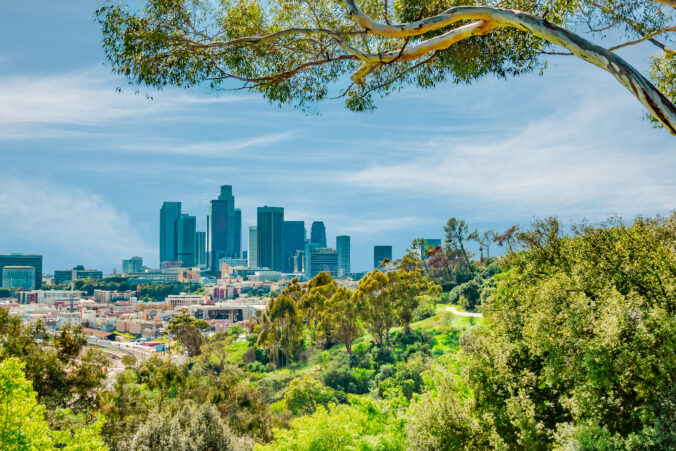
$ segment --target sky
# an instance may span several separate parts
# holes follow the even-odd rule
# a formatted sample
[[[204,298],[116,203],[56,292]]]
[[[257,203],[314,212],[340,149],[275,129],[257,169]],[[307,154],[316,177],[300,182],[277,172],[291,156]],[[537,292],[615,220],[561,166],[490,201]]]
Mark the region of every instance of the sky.
[[[0,18],[0,253],[18,252],[43,254],[45,272],[81,265],[109,272],[120,269],[122,259],[140,254],[147,266],[158,267],[159,211],[163,201],[182,201],[184,212],[197,216],[198,230],[205,230],[209,200],[217,198],[220,184],[232,184],[237,206],[243,210],[243,229],[256,222],[256,206],[284,206],[286,220],[305,220],[308,231],[313,220],[325,221],[329,246],[335,245],[335,235],[347,234],[352,237],[352,271],[370,270],[373,263],[373,245],[392,244],[395,258],[402,255],[415,237],[443,238],[443,226],[450,216],[465,219],[472,228],[503,230],[515,223],[525,227],[534,219],[556,214],[566,225],[586,219],[595,223],[615,214],[630,220],[637,215],[669,214],[676,206],[676,142],[666,131],[653,128],[636,99],[609,74],[570,56],[552,60],[544,75],[533,74],[507,80],[486,78],[470,86],[445,84],[428,91],[409,89],[379,102],[375,113],[357,114],[345,110],[340,100],[318,105],[317,114],[308,115],[290,108],[272,105],[253,94],[192,89],[136,92],[106,66],[93,13],[98,3],[84,0],[3,2]],[[643,70],[653,48],[643,45],[623,51],[622,56]]]

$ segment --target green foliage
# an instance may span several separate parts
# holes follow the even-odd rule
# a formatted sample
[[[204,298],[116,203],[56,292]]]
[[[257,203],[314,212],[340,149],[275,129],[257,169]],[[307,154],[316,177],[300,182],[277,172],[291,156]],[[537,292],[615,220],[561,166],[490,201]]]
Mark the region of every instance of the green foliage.
[[[368,449],[396,451],[405,449],[404,419],[402,414],[407,402],[402,397],[394,395],[386,400],[376,400],[366,397],[350,396],[350,404],[331,405],[327,408],[320,406],[314,414],[297,418],[291,421],[289,429],[275,429],[275,441],[265,446],[257,446],[258,450],[330,451],[341,449]]]
[[[202,341],[201,330],[209,328],[208,323],[203,320],[194,318],[187,312],[185,311],[180,314],[174,315],[169,321],[167,327],[167,331],[178,339],[178,341],[187,349],[189,356],[195,356],[200,354]]]
[[[335,403],[338,401],[333,391],[324,385],[319,381],[308,375],[301,378],[296,378],[291,381],[288,392],[284,395],[284,400],[287,408],[296,415],[313,413],[319,405],[327,406],[330,402]]]
[[[218,411],[211,404],[204,404],[196,406],[192,403],[183,403],[173,412],[166,412],[160,415],[151,415],[146,423],[139,427],[131,439],[127,449],[131,450],[148,451],[176,450],[197,451],[224,450],[225,451],[245,449],[244,445],[232,432],[228,426],[221,418]]]
[[[24,373],[25,364],[15,357],[0,360],[0,449],[15,450],[54,450],[58,449],[71,450],[102,450],[106,449],[98,434],[102,423],[98,421],[88,426],[73,424],[70,430],[62,431],[51,430],[45,418],[46,410],[45,406],[38,403],[36,394]],[[70,419],[75,419],[70,413],[66,412]]]
[[[668,218],[638,219],[631,227],[614,220],[599,227],[580,225],[572,237],[563,237],[556,219],[537,221],[532,229],[519,236],[527,250],[507,255],[503,263],[504,269],[496,288],[483,307],[484,322],[463,337],[466,383],[473,395],[471,400],[463,399],[458,391],[447,400],[429,400],[431,409],[438,403],[446,403],[462,417],[459,435],[451,435],[450,427],[429,419],[420,420],[428,426],[413,425],[420,443],[432,443],[437,428],[449,428],[448,440],[459,440],[480,424],[482,441],[488,440],[493,447],[544,449],[553,447],[584,448],[589,446],[614,449],[631,449],[643,443],[658,449],[670,448],[676,434],[673,418],[673,381],[676,376],[676,319],[676,281],[674,244],[676,240],[676,214]]]

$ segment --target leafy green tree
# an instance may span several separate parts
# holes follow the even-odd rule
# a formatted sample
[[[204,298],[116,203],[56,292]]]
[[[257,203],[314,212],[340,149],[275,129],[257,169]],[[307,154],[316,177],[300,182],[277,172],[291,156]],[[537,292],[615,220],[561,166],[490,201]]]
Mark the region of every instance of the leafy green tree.
[[[298,304],[302,311],[304,319],[309,328],[313,338],[313,343],[323,340],[323,348],[330,348],[334,343],[332,335],[332,328],[329,317],[330,313],[327,309],[326,305],[328,301],[336,291],[337,287],[336,283],[328,272],[321,272],[308,282],[306,289],[299,298]]]
[[[163,405],[168,396],[174,395],[184,383],[185,377],[183,369],[170,360],[157,356],[152,356],[151,358],[143,362],[136,371],[139,382],[146,384],[150,390],[158,390],[159,396],[157,407],[159,412],[162,412]]]
[[[102,450],[106,449],[98,434],[101,424],[97,422],[89,426],[75,426],[69,430],[63,431],[50,430],[49,424],[45,418],[46,412],[46,407],[38,402],[36,394],[24,373],[25,364],[15,357],[0,360],[0,449],[15,450],[54,450],[58,449],[71,450]]]
[[[128,448],[129,450],[150,451],[180,450],[193,451],[213,451],[220,450],[227,451],[244,449],[243,444],[222,420],[218,411],[211,404],[204,404],[197,406],[186,403],[174,412],[166,412],[161,415],[150,416],[147,422],[138,429],[131,439]]]
[[[474,240],[478,237],[478,232],[476,229],[473,231],[469,231],[469,227],[465,221],[454,218],[450,218],[447,222],[444,228],[445,234],[445,243],[448,248],[454,251],[459,251],[462,255],[466,264],[467,270],[472,273],[473,269],[468,257],[465,247],[465,243],[469,241]]]
[[[185,347],[189,356],[198,356],[201,352],[202,336],[201,331],[209,328],[209,324],[205,320],[193,318],[186,310],[181,313],[174,315],[169,321],[167,325],[167,331],[179,340],[181,345]]]
[[[288,409],[296,415],[309,414],[315,411],[318,405],[327,405],[331,402],[336,403],[337,400],[332,389],[326,386],[319,381],[306,374],[303,378],[294,378],[291,382],[288,390],[284,396],[285,403]]]
[[[537,221],[531,230],[521,236],[526,250],[508,255],[503,259],[503,273],[493,294],[482,308],[484,319],[480,327],[472,329],[463,339],[463,350],[467,357],[467,382],[474,397],[473,415],[494,447],[541,449],[556,447],[585,448],[595,443],[608,449],[631,449],[648,444],[655,449],[671,449],[676,443],[676,431],[673,382],[676,377],[676,315],[676,252],[676,218],[676,213],[668,218],[638,219],[630,227],[614,219],[600,227],[581,225],[570,238],[563,235],[556,219]]]
[[[390,342],[389,333],[392,327],[396,324],[397,318],[397,309],[390,296],[388,275],[377,269],[360,279],[357,290],[357,295],[362,302],[361,317],[368,330],[372,333],[374,339],[379,346],[385,343],[390,347]]]
[[[399,317],[406,331],[410,331],[410,324],[413,319],[414,314],[420,302],[421,296],[426,295],[437,295],[441,294],[441,289],[427,277],[422,274],[419,260],[413,260],[405,256],[397,266],[397,270],[388,272],[388,289],[392,303],[396,306]]]
[[[351,290],[344,287],[339,287],[331,297],[326,304],[325,320],[331,329],[331,334],[341,340],[345,347],[348,354],[352,356],[352,343],[359,335],[362,329],[359,318],[361,307],[357,294]]]
[[[548,57],[564,54],[576,56],[609,73],[639,101],[652,117],[671,133],[676,135],[676,108],[667,96],[673,95],[674,51],[661,40],[661,35],[673,31],[674,0],[571,0],[565,1],[543,0],[458,0],[448,1],[402,0],[388,6],[388,2],[344,0],[340,6],[335,1],[235,2],[212,3],[207,0],[147,0],[142,8],[128,8],[110,0],[96,12],[103,34],[103,47],[114,71],[136,83],[154,87],[207,85],[216,89],[235,81],[276,103],[291,103],[305,110],[317,102],[337,95],[345,99],[347,107],[360,112],[374,108],[374,96],[383,96],[409,85],[428,88],[447,81],[468,83],[488,75],[507,77],[545,69]],[[617,49],[642,42],[655,43],[652,78],[665,92],[660,92],[647,78],[615,53]],[[607,50],[589,40],[603,32],[625,37],[626,41]],[[344,83],[349,73],[352,83]],[[559,45],[568,51],[555,51]]]
[[[283,294],[275,298],[271,298],[269,302],[265,313],[262,318],[262,325],[257,342],[258,346],[265,347],[268,351],[278,367],[287,365],[298,352],[304,343],[302,318],[300,316],[298,306],[292,297]]]

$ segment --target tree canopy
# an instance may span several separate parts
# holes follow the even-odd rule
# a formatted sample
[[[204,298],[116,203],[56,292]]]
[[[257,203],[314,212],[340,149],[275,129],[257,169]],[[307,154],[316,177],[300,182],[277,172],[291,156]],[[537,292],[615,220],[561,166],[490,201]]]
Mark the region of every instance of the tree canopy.
[[[676,51],[669,46],[669,35],[675,31],[676,1],[667,0],[396,0],[391,4],[386,0],[287,0],[262,1],[258,0],[146,0],[142,8],[130,8],[111,0],[96,11],[103,33],[103,47],[114,71],[127,77],[133,83],[154,87],[208,84],[214,88],[233,88],[233,79],[240,88],[258,92],[271,101],[307,109],[320,100],[343,97],[348,108],[357,111],[374,109],[376,98],[410,85],[428,89],[444,82],[469,83],[489,74],[507,77],[544,69],[552,55],[574,55],[610,73],[638,99],[654,120],[676,135],[676,83]],[[654,43],[650,74],[646,77],[616,54],[617,49],[643,42]],[[591,41],[609,33],[625,40],[607,49]]]

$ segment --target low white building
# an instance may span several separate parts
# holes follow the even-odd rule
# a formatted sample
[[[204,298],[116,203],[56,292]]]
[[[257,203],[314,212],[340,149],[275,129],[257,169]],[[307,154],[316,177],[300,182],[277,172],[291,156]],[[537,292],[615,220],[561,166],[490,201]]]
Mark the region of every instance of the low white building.
[[[206,296],[201,295],[189,294],[182,293],[178,295],[170,295],[166,297],[165,301],[170,304],[171,304],[173,308],[189,306],[194,305],[203,305],[207,303],[208,299]]]

